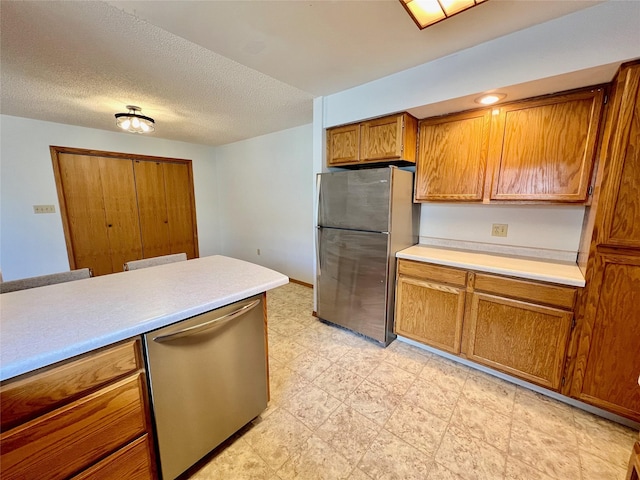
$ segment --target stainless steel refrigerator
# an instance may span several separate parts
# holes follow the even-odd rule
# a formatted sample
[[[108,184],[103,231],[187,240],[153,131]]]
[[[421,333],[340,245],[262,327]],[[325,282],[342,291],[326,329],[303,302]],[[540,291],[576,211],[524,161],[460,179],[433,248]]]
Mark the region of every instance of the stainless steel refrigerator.
[[[393,328],[396,252],[417,243],[418,217],[417,205],[413,205],[413,172],[391,167],[333,172],[318,175],[317,272],[316,284],[317,314],[320,319],[345,327],[387,345],[394,339]]]

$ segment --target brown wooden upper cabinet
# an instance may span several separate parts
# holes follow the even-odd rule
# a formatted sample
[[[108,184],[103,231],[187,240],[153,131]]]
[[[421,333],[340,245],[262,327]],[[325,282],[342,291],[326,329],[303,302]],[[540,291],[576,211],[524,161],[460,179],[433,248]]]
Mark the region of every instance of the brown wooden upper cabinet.
[[[417,119],[406,112],[363,122],[327,129],[327,166],[352,166],[362,163],[378,163],[400,161],[414,163],[416,155],[417,125]]]
[[[101,152],[51,146],[51,150],[70,268],[91,268],[95,276],[123,271],[123,264],[129,261],[169,254],[185,252],[190,259],[198,256],[197,235],[191,161],[185,160]]]
[[[604,88],[591,88],[520,101],[485,110],[472,111],[421,120],[419,124],[419,148],[416,173],[415,201],[474,201],[583,202],[587,200],[595,157],[596,145],[604,98]]]
[[[491,114],[490,110],[481,110],[426,119],[419,121],[419,146],[415,192],[415,201],[448,200],[480,201],[483,197],[488,148]]]
[[[616,126],[611,133],[607,157],[615,160],[609,160],[606,179],[606,188],[602,188],[603,226],[599,231],[598,244],[621,248],[629,248],[640,249],[640,63],[624,71],[624,75],[620,82],[622,86],[618,88],[616,102]]]
[[[494,200],[534,200],[573,202],[582,202],[586,200],[594,162],[598,132],[602,111],[604,92],[603,87],[558,95],[505,105],[499,108],[499,114],[494,116],[491,128],[489,160],[493,168],[490,198]]]

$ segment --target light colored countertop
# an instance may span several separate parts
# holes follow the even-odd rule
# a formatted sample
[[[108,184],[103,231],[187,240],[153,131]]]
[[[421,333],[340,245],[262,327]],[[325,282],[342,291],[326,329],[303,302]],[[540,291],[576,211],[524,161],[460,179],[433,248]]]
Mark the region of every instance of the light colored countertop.
[[[265,267],[223,256],[211,256],[186,261],[9,293],[0,295],[0,380],[4,380],[170,324],[288,283],[288,277]]]
[[[475,251],[452,249],[422,245],[418,244],[400,251],[396,254],[397,258],[419,261],[504,275],[580,287],[585,286],[585,279],[575,262],[564,262],[524,257],[511,256]]]

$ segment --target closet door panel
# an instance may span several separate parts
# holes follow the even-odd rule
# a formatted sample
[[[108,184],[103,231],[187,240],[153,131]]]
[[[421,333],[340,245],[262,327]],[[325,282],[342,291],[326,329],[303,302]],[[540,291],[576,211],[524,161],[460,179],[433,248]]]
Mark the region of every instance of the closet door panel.
[[[107,230],[101,180],[101,174],[97,157],[69,154],[60,154],[59,159],[60,180],[64,193],[64,202],[73,255],[72,269],[91,268],[95,276],[114,272],[110,256],[109,235]]]
[[[142,258],[142,247],[133,166],[133,161],[126,159],[96,157],[95,159],[99,162],[106,218],[107,231],[109,240],[112,268],[113,272],[123,271],[124,263]]]
[[[147,258],[170,254],[171,250],[167,213],[163,166],[160,162],[143,161],[135,160],[134,164],[135,180],[139,213],[140,227],[142,242],[143,258]]]
[[[189,259],[197,257],[194,227],[195,223],[195,212],[193,206],[191,178],[188,164],[166,163],[163,165],[166,199],[166,203],[170,245],[170,253],[186,253]]]

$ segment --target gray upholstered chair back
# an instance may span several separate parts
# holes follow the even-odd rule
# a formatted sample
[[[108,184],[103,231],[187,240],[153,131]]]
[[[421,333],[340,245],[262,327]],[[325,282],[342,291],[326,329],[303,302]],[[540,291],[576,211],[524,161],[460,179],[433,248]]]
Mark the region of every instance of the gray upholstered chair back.
[[[92,277],[92,271],[88,268],[84,268],[71,271],[32,277],[0,283],[0,293],[5,293],[44,286],[54,284],[68,282]]]
[[[173,254],[131,261],[124,263],[124,271],[134,270],[144,268],[187,260],[187,256],[186,253],[179,253],[177,254]]]

